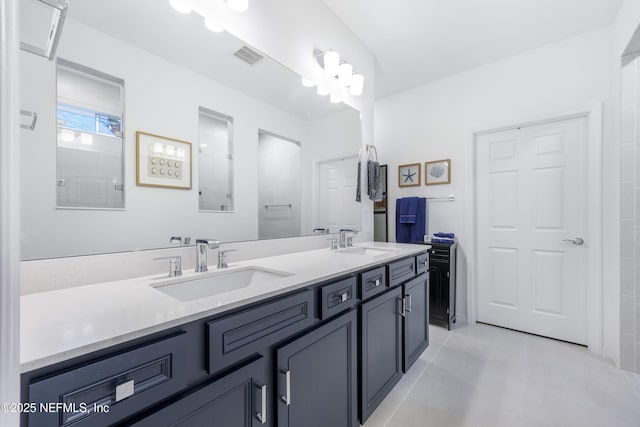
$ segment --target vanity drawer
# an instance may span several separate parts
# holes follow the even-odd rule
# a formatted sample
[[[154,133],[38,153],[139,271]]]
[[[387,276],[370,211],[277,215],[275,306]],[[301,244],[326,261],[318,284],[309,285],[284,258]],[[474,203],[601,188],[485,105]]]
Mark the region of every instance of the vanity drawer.
[[[104,426],[111,425],[185,388],[187,384],[184,371],[186,364],[187,334],[183,332],[174,336],[104,359],[31,383],[28,387],[28,401],[38,405],[38,410],[28,416],[29,427],[50,426]],[[52,408],[47,411],[42,411],[40,404]],[[100,412],[100,407],[107,409],[108,413]]]
[[[210,375],[255,353],[312,325],[315,319],[313,291],[308,290],[303,292],[271,302],[225,317],[211,321],[206,323],[207,335],[207,370]]]
[[[388,273],[389,287],[394,287],[415,276],[415,257],[411,257],[396,261],[388,264]]]
[[[360,296],[363,301],[385,290],[387,286],[386,266],[382,266],[362,273],[360,273],[360,281],[359,292]]]
[[[356,305],[356,296],[357,278],[353,276],[328,285],[322,286],[320,289],[320,311],[321,319],[325,319],[340,312],[351,308]]]
[[[420,274],[429,270],[429,255],[428,253],[424,253],[417,256],[416,257],[416,274]]]

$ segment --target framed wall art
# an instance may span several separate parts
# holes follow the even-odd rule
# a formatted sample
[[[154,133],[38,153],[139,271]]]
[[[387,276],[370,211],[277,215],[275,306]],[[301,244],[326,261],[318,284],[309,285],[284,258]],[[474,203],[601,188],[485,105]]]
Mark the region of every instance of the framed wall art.
[[[450,184],[451,180],[451,163],[450,159],[444,159],[446,160],[441,160],[429,162],[425,162],[425,185],[429,185]]]
[[[143,186],[160,187],[178,189],[192,189],[192,144],[188,142],[138,131],[136,135],[137,156],[136,185]]]
[[[407,164],[398,166],[398,186],[403,187],[420,186],[421,176],[421,163],[416,163],[414,164]]]

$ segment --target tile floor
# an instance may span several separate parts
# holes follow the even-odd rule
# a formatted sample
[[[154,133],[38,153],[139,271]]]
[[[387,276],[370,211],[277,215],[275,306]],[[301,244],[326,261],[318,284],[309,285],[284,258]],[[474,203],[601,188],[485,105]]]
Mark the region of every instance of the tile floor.
[[[430,345],[413,367],[367,421],[365,427],[461,426],[488,427],[529,427],[540,426],[613,427],[640,426],[640,375],[616,369],[610,361],[592,354],[584,347],[481,324],[459,327],[452,331],[430,326]]]

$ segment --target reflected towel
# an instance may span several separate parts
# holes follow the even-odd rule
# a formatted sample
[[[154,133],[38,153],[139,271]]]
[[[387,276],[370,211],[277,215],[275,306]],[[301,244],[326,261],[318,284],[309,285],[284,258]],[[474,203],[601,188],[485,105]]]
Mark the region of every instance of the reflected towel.
[[[357,181],[356,198],[356,202],[361,202],[361,162],[359,159],[357,167]]]
[[[371,200],[375,202],[383,201],[382,179],[379,162],[372,160],[368,160],[367,165],[368,187],[368,195]]]

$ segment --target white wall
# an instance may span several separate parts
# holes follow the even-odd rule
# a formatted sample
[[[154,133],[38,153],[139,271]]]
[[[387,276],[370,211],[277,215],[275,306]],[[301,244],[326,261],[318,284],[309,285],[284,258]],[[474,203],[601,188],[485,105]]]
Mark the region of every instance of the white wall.
[[[466,297],[465,256],[469,239],[465,234],[466,211],[470,209],[468,179],[468,142],[472,132],[512,123],[524,122],[541,117],[589,108],[599,101],[604,102],[605,135],[603,145],[606,153],[613,144],[611,70],[608,60],[611,56],[611,28],[605,28],[534,50],[389,97],[376,101],[374,135],[381,161],[389,165],[389,195],[390,241],[395,235],[395,199],[408,196],[440,196],[455,195],[455,202],[433,201],[429,203],[429,232],[445,231],[456,232],[460,245],[458,271],[459,289],[457,305],[460,314],[466,315]],[[397,185],[397,168],[400,164],[430,161],[451,158],[451,185],[424,186],[424,163],[422,174],[423,186],[399,189]],[[613,350],[616,346],[613,322],[618,314],[610,300],[614,298],[610,291],[616,285],[607,280],[604,285],[605,327],[605,347]],[[604,175],[609,176],[618,167],[609,154],[603,158]],[[609,179],[605,184],[605,201],[612,199],[607,194],[613,190]],[[605,266],[605,278],[616,266],[610,263]],[[605,240],[604,252],[615,249],[609,241]],[[617,232],[610,227],[604,230],[605,235]]]
[[[224,241],[254,240],[258,238],[258,220],[257,161],[258,129],[265,129],[303,142],[304,158],[314,157],[314,140],[320,138],[318,128],[305,121],[127,44],[70,20],[65,23],[64,35],[58,50],[58,56],[124,80],[125,92],[125,211],[55,210],[55,63],[22,52],[22,108],[40,112],[36,132],[22,132],[24,150],[22,159],[23,211],[22,258],[27,259],[118,251],[166,246],[170,236],[211,237]],[[198,172],[197,151],[199,106],[234,117],[234,212],[198,212]],[[192,189],[188,191],[135,186],[135,134],[136,130],[192,142],[194,146],[193,157]],[[311,176],[303,184],[310,195]],[[116,59],[104,52],[117,52]],[[358,122],[357,117],[351,117],[356,127]],[[330,125],[323,129],[337,129]]]

